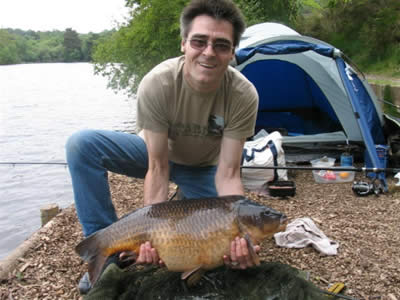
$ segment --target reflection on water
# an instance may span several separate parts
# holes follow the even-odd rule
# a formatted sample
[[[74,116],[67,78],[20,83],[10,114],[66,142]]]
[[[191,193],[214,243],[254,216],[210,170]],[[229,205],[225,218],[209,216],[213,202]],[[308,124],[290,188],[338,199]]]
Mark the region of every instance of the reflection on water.
[[[135,102],[121,93],[117,94],[106,88],[107,82],[105,78],[93,75],[93,65],[85,63],[75,63],[71,64],[32,64],[5,66],[0,66],[0,162],[65,162],[64,146],[67,138],[75,131],[88,128],[120,130],[132,132],[135,128]],[[62,209],[73,202],[72,189],[67,167],[56,165],[0,165],[0,259],[4,258],[7,254],[40,227],[40,206],[56,202]]]

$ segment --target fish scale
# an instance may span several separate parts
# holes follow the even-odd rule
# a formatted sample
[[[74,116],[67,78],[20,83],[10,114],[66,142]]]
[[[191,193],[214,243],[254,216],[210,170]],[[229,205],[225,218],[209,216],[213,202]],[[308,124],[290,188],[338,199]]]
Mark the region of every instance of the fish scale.
[[[239,195],[221,197],[183,200],[160,203],[138,209],[125,216],[113,224],[93,234],[77,245],[76,250],[81,257],[89,263],[89,276],[92,283],[97,281],[107,257],[115,253],[126,251],[132,251],[138,254],[140,245],[149,240],[169,270],[188,273],[213,269],[223,264],[223,255],[230,255],[230,243],[238,236],[246,238],[249,245],[249,251],[252,245],[267,237],[271,237],[274,233],[284,229],[286,222],[286,216],[270,208],[257,203]],[[259,262],[256,254],[250,251],[254,262]]]

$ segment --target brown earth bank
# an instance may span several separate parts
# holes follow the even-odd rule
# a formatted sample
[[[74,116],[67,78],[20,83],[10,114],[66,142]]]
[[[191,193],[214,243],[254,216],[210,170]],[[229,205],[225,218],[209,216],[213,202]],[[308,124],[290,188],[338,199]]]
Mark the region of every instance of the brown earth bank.
[[[329,238],[339,243],[338,256],[324,256],[311,247],[297,249],[279,248],[273,240],[263,242],[260,256],[263,261],[275,261],[287,264],[310,273],[310,280],[322,289],[327,289],[333,283],[342,282],[346,285],[345,294],[358,299],[386,299],[391,300],[400,299],[400,221],[399,217],[400,205],[400,191],[394,187],[394,178],[388,178],[391,192],[378,196],[357,197],[351,190],[352,183],[322,184],[315,183],[310,171],[291,171],[288,178],[296,183],[296,195],[287,199],[275,198],[268,195],[260,195],[248,192],[250,198],[287,214],[289,222],[297,218],[310,217]],[[24,257],[19,258],[17,267],[0,285],[0,299],[80,299],[76,284],[88,267],[73,250],[82,237],[81,228],[77,219],[74,206],[64,210],[55,218],[51,227],[42,232],[38,243],[28,251]],[[113,200],[119,216],[142,206],[142,195],[143,181],[110,173],[110,180]],[[364,174],[357,173],[356,180],[365,180]]]
[[[391,96],[393,104],[399,106],[400,104],[400,77],[392,77],[384,75],[372,74],[366,74],[366,78],[373,90],[379,100],[384,100],[385,96],[384,96],[386,85],[390,86]],[[383,102],[379,102],[383,108]]]
[[[386,82],[384,83],[393,86],[400,86],[400,77],[396,77],[379,74],[366,74],[366,78],[368,81],[372,81],[372,82],[377,81]]]

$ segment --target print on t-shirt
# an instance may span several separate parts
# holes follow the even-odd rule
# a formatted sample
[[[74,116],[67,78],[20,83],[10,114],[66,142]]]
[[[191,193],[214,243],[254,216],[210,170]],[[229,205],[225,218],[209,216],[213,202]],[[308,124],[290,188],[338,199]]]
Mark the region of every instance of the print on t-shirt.
[[[210,115],[208,122],[208,135],[217,136],[222,136],[224,127],[224,121],[223,117],[215,115]]]

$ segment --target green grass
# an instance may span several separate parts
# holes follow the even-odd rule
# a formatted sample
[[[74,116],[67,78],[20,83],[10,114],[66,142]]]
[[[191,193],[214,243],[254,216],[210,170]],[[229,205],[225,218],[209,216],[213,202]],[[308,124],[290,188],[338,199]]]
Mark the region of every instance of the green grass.
[[[374,79],[368,78],[368,82],[372,84],[381,85],[383,86],[388,85],[398,87],[400,86],[400,75],[399,77],[396,81],[396,79]]]

